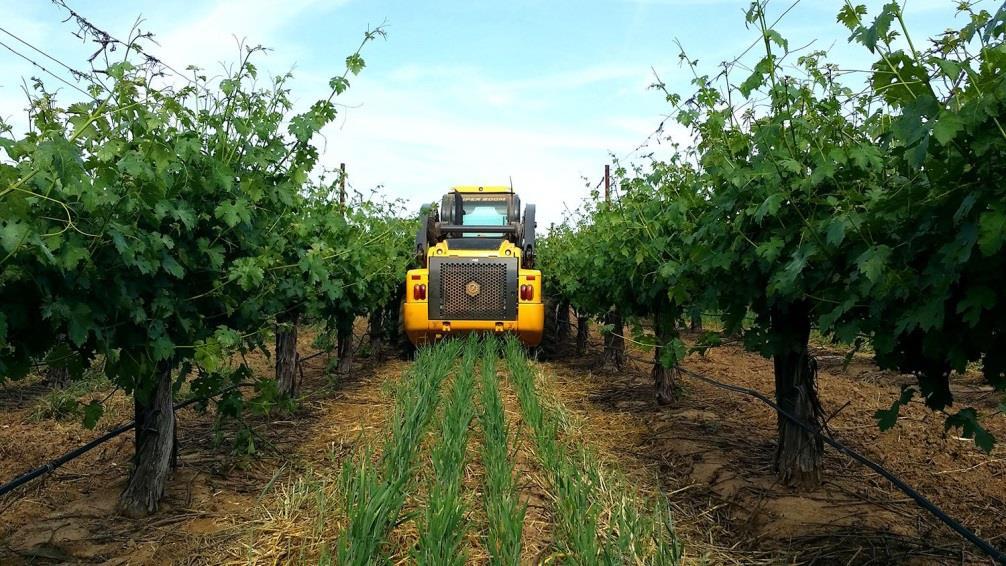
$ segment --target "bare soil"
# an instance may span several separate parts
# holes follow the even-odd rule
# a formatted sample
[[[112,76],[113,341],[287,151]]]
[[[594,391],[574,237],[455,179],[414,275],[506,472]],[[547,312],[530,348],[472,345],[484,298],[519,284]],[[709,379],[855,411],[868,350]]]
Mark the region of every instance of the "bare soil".
[[[365,359],[347,376],[336,379],[326,373],[327,354],[305,361],[302,400],[294,413],[247,418],[247,424],[254,430],[258,454],[251,456],[234,454],[235,423],[226,424],[216,433],[213,410],[200,414],[189,408],[178,413],[179,465],[171,477],[160,510],[149,518],[134,520],[117,514],[115,505],[128,477],[133,435],[126,433],[52,473],[0,499],[0,564],[66,563],[123,564],[216,564],[248,556],[246,532],[257,519],[265,491],[310,467],[320,466],[337,469],[342,460],[351,456],[356,446],[382,427],[391,404],[381,385],[400,376],[408,364],[395,360],[377,364]],[[0,478],[9,479],[29,468],[38,466],[131,418],[133,409],[127,397],[116,392],[107,402],[106,414],[96,431],[85,430],[78,420],[57,421],[32,419],[32,413],[46,390],[43,383],[25,382],[5,385],[0,392]],[[272,375],[272,361],[259,353],[247,357],[257,375]],[[311,333],[303,333],[298,348],[302,356],[313,354]]]
[[[827,448],[824,486],[808,492],[779,486],[772,467],[776,434],[776,414],[761,402],[683,376],[677,401],[670,408],[655,405],[647,353],[635,351],[624,371],[603,368],[597,343],[591,353],[583,358],[570,357],[542,364],[556,379],[554,389],[568,407],[583,416],[594,442],[600,443],[623,467],[638,470],[641,481],[657,482],[669,499],[690,562],[735,563],[916,564],[971,563],[992,563],[878,475]],[[818,347],[820,397],[834,437],[887,467],[971,529],[1000,547],[1006,544],[1006,452],[1000,443],[989,456],[979,451],[973,443],[943,429],[943,417],[917,402],[903,409],[898,425],[884,434],[878,430],[873,412],[888,408],[913,377],[878,370],[866,355],[858,355],[844,368],[844,352]],[[727,383],[755,389],[772,398],[774,385],[771,361],[734,346],[723,346],[703,356],[692,355],[683,367]],[[994,414],[999,398],[973,374],[955,381],[954,391],[958,406],[973,406],[986,415]],[[986,418],[984,425],[1001,440],[1006,440],[1006,419],[1002,414]]]

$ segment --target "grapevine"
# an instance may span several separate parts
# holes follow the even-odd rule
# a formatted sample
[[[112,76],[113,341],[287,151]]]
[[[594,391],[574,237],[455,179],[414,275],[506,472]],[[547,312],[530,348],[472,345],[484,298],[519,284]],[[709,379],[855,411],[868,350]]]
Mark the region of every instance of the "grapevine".
[[[969,23],[935,38],[921,52],[912,40],[898,4],[887,4],[870,24],[864,7],[846,3],[837,17],[852,33],[850,39],[877,57],[864,90],[856,90],[823,51],[795,51],[771,24],[763,3],[755,2],[747,13],[747,24],[759,31],[760,59],[746,72],[728,62],[716,76],[702,75],[698,63],[682,50],[679,60],[694,74],[695,93],[684,98],[658,81],[656,85],[674,109],[674,119],[693,134],[693,143],[675,147],[672,157],[616,171],[621,191],[614,203],[585,204],[574,219],[552,229],[542,248],[542,261],[556,277],[549,290],[596,317],[613,304],[634,319],[653,324],[634,341],[656,349],[654,371],[658,401],[667,402],[674,394],[666,378],[688,352],[674,330],[685,309],[695,305],[721,314],[727,334],[742,334],[745,346],[774,360],[777,404],[809,423],[821,422],[815,364],[808,347],[812,327],[834,342],[873,348],[878,365],[916,375],[919,381],[877,417],[883,429],[894,426],[899,407],[918,394],[936,411],[951,405],[950,376],[978,363],[987,381],[1000,391],[1006,388],[1001,336],[992,321],[1001,319],[1003,225],[1001,167],[1006,138],[1001,122],[1004,89],[1003,16],[961,5]],[[776,467],[785,483],[815,485],[821,481],[821,441],[780,416]],[[946,415],[946,428],[957,427],[986,452],[994,443],[973,407]],[[700,352],[720,339],[707,334],[693,348]]]

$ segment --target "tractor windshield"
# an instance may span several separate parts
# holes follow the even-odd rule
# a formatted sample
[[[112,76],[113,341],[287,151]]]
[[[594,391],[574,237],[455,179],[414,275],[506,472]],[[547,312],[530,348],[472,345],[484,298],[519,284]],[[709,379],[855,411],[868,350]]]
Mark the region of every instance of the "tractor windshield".
[[[485,201],[466,198],[463,201],[463,208],[464,212],[462,220],[463,225],[502,226],[507,224],[508,204],[507,200]]]
[[[519,201],[514,193],[486,193],[454,192],[445,197],[444,207],[452,206],[457,208],[449,209],[450,221],[465,226],[486,226],[486,231],[464,233],[462,237],[471,238],[497,238],[510,230],[510,224],[514,217],[514,211]],[[497,226],[503,228],[498,231],[491,229]]]
[[[509,209],[512,196],[503,194],[467,194],[462,196],[462,225],[471,226],[504,226],[508,225]],[[499,235],[492,233],[470,233],[463,236],[467,238],[489,238]]]

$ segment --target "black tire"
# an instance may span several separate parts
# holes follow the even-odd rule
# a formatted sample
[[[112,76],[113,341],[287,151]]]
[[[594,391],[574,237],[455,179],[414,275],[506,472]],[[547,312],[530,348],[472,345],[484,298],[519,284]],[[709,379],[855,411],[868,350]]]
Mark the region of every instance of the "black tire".
[[[396,335],[394,339],[400,358],[404,360],[412,360],[415,354],[416,348],[409,339],[404,326],[404,313],[405,299],[403,298],[400,303],[400,307],[398,311],[398,318],[396,328]]]
[[[553,359],[559,356],[560,342],[558,336],[558,325],[557,308],[560,302],[551,297],[544,297],[544,310],[545,310],[543,334],[541,343],[535,348],[537,355],[540,359]]]
[[[526,204],[525,209],[520,237],[520,245],[523,255],[523,267],[526,269],[533,269],[535,264],[536,246],[536,230],[535,205],[531,204]]]

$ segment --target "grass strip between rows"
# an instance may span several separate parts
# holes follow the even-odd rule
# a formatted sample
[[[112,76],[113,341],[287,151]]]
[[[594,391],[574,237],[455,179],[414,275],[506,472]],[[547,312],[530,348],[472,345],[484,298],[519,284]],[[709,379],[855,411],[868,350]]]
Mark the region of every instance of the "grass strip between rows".
[[[481,449],[481,456],[485,470],[485,482],[484,501],[488,522],[486,537],[490,563],[494,565],[516,566],[520,563],[523,525],[527,506],[520,503],[514,480],[514,464],[508,448],[509,431],[497,380],[496,370],[498,350],[496,340],[487,340],[483,352],[481,370],[481,409],[479,420],[485,437]]]
[[[441,384],[453,365],[461,346],[459,342],[449,341],[431,347],[421,349],[409,371],[408,378],[398,392],[389,435],[377,467],[372,466],[369,452],[365,451],[357,458],[343,466],[342,479],[349,524],[337,542],[337,563],[341,565],[366,565],[374,562],[392,527],[396,524],[417,467],[417,455],[422,443],[422,437],[439,402]]]
[[[569,446],[559,441],[562,414],[557,410],[550,410],[544,406],[536,390],[534,376],[519,341],[508,339],[506,346],[506,358],[524,419],[534,439],[536,455],[550,483],[555,503],[554,514],[557,530],[557,551],[561,558],[579,564],[679,564],[682,548],[673,532],[666,506],[658,504],[653,513],[639,513],[637,501],[629,495],[627,487],[611,481],[601,468],[599,460],[582,447]],[[603,509],[605,521],[600,521]]]
[[[424,519],[414,557],[419,565],[458,566],[465,564],[466,556],[462,545],[467,526],[465,518],[465,506],[461,492],[466,450],[471,422],[474,416],[474,403],[473,396],[475,363],[478,357],[481,341],[474,334],[465,341],[461,371],[455,377],[452,390],[444,408],[440,426],[440,438],[431,450],[432,464],[432,473]]]
[[[510,372],[516,391],[524,421],[528,426],[535,442],[535,452],[550,482],[555,500],[554,516],[556,521],[558,550],[565,558],[586,564],[594,564],[601,554],[601,548],[597,533],[599,511],[591,497],[591,486],[572,463],[565,447],[558,442],[558,421],[544,410],[535,390],[534,379],[526,360],[522,346],[515,340],[507,340],[505,353]]]

